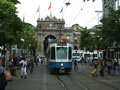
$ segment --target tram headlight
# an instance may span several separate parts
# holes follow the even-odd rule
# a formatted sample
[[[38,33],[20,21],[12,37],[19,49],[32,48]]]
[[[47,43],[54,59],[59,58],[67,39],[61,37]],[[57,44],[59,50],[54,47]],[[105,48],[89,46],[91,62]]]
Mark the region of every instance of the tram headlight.
[[[61,66],[63,66],[63,63],[61,63]]]

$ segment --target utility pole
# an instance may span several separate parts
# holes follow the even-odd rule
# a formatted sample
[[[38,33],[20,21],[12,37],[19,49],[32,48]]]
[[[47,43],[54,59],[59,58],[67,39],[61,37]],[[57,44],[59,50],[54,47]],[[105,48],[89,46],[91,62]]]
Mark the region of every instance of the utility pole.
[[[98,13],[98,26],[99,24],[99,14],[103,12],[101,11],[96,11],[94,12]]]

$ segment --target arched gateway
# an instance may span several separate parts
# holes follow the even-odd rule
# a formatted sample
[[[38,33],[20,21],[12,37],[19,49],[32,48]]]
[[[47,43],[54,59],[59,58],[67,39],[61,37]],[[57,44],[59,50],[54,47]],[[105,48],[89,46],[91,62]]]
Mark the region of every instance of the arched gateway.
[[[45,55],[47,50],[48,44],[48,42],[51,40],[56,39],[56,37],[52,35],[47,35],[49,36],[45,37],[44,44],[44,53]]]
[[[48,16],[50,17],[46,17],[43,21],[43,19],[40,20],[39,18],[37,21],[37,27],[36,31],[38,42],[37,50],[36,51],[36,55],[39,55],[40,56],[45,54],[47,49],[48,44],[48,40],[51,39],[58,39],[56,40],[61,39],[67,39],[71,41],[69,42],[73,42],[73,32],[72,28],[65,28],[64,26],[65,22],[62,18],[62,21],[61,19],[57,19],[54,17]]]

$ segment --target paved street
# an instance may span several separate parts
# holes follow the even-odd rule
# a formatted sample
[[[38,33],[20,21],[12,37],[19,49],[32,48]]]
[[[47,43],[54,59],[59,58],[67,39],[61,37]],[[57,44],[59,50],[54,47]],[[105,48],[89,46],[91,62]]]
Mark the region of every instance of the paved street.
[[[92,77],[90,73],[93,69],[93,67],[88,65],[81,65],[79,62],[79,70],[75,71],[75,70],[68,75],[58,75],[50,74],[47,69],[47,67],[44,63],[44,65],[39,64],[39,66],[37,67],[35,67],[33,74],[29,74],[29,72],[28,71],[28,75],[27,79],[21,79],[19,73],[20,75],[20,71],[18,69],[17,73],[17,77],[13,77],[13,81],[9,82],[8,81],[8,85],[6,89],[7,90],[120,90],[120,76],[108,76],[106,71],[105,73],[105,77],[104,78],[99,76],[96,78],[97,77]]]

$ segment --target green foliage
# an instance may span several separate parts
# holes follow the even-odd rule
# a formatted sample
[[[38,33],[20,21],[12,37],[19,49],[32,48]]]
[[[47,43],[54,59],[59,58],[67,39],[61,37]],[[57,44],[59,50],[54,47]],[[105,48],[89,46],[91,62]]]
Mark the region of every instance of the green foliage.
[[[16,14],[17,13],[15,5],[16,4],[18,3],[18,0],[0,0],[0,46],[2,46],[6,44],[12,45],[13,44],[18,43],[15,41],[18,41],[18,36],[19,32],[23,32],[22,31],[24,27],[23,28],[23,23],[20,19]]]
[[[120,8],[117,10],[115,10],[111,8],[110,7],[109,12],[108,18],[102,21],[103,25],[102,30],[103,37],[106,45],[108,46],[106,47],[111,47],[112,46],[114,41],[118,43],[116,44],[120,44],[120,37],[119,39],[120,31]]]
[[[25,23],[25,29],[23,34],[21,38],[25,39],[24,40],[24,43],[21,45],[25,47],[23,48],[30,48],[28,49],[32,50],[36,49],[37,45],[37,43],[35,31],[32,25],[31,25],[27,23]]]
[[[80,46],[81,50],[82,49],[86,48],[88,50],[89,48],[90,50],[92,45],[93,39],[91,35],[89,30],[85,29],[86,30],[81,31],[81,36],[80,43],[81,41]]]

